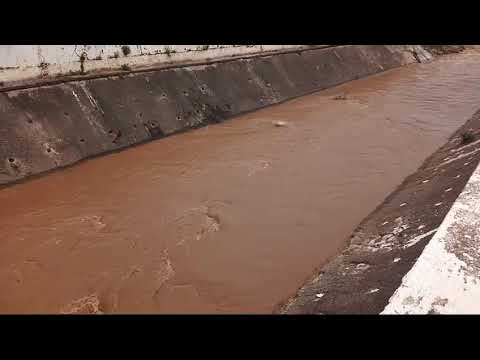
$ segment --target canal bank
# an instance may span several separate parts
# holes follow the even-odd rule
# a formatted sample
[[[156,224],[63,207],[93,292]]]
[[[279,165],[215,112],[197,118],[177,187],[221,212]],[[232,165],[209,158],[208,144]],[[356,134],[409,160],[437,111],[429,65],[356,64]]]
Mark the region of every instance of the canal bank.
[[[403,279],[402,283],[390,299],[382,314],[480,314],[480,309],[479,299],[480,295],[478,281],[479,277],[480,253],[479,248],[480,210],[480,167],[477,165],[467,184],[453,204],[443,221],[413,266]],[[473,160],[474,164],[478,163],[478,156],[472,156],[480,150],[472,144],[465,153],[461,148],[445,161],[458,161],[470,157],[464,165]]]

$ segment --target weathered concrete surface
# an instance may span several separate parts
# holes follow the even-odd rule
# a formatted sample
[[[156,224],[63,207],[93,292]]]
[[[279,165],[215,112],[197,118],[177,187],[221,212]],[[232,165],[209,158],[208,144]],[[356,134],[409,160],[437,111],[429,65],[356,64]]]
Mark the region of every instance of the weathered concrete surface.
[[[299,45],[0,45],[0,87],[35,79],[43,81],[47,78],[83,73],[93,73],[106,70],[119,69],[124,66],[135,69],[143,67],[164,64],[177,64],[212,59],[218,59],[227,57],[257,54],[286,50],[293,50],[311,46]]]
[[[480,167],[477,167],[464,189],[452,207],[434,236],[427,245],[413,267],[404,278],[401,285],[394,294],[382,314],[480,314]]]
[[[478,246],[479,232],[479,170],[477,166],[480,160],[480,110],[450,137],[447,143],[426,160],[422,166],[402,183],[375,211],[362,221],[352,235],[349,244],[344,251],[318,270],[311,279],[290,299],[279,308],[279,312],[291,314],[354,314],[409,313],[479,313],[480,290],[478,286],[479,262]],[[467,144],[462,143],[462,134],[468,130],[474,134],[476,140]],[[433,236],[431,241],[412,270],[413,265]],[[476,168],[476,172],[464,190],[464,186]],[[408,273],[402,284],[402,278]]]
[[[355,79],[414,62],[431,59],[432,55],[420,46],[341,46],[324,49],[303,50],[289,53],[188,67],[176,68],[80,81],[0,93],[0,184],[6,184],[39,173],[72,164],[82,159],[116,150],[181,131],[225,120],[233,116]]]

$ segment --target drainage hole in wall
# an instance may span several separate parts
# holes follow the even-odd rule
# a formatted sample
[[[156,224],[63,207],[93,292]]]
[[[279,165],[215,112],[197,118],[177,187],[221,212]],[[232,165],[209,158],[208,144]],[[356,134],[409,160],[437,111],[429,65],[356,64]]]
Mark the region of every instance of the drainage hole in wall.
[[[47,148],[47,152],[49,153],[53,150],[51,148]]]
[[[179,116],[177,116],[176,119],[177,121],[181,121],[181,117]]]
[[[108,134],[109,132],[109,134],[113,134],[113,130],[109,130]]]
[[[66,116],[69,116],[69,113],[68,112],[64,112],[65,117]]]
[[[138,115],[139,119],[140,118],[144,115],[143,114],[141,111]]]
[[[13,158],[8,158],[8,160],[10,163],[14,163],[15,161],[15,159]]]
[[[135,125],[134,123],[133,128],[136,129],[137,127],[136,123]]]
[[[187,91],[185,91],[183,92],[184,96],[188,96],[189,95]]]

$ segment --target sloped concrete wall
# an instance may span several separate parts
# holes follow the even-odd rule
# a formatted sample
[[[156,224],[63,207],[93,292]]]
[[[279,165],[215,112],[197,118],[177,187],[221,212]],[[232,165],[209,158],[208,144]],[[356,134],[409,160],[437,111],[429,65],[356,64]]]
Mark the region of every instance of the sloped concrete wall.
[[[200,126],[223,121],[233,116],[352,80],[417,61],[419,57],[428,58],[430,54],[419,47],[393,46],[340,46],[323,49],[304,50],[288,53],[179,68],[175,68],[80,81],[0,93],[0,184],[6,184],[23,178],[59,167],[67,166],[85,158],[112,151]]]
[[[401,285],[395,292],[390,299],[382,314],[480,314],[480,241],[480,166],[478,166],[472,175],[440,226],[410,270],[404,277]]]

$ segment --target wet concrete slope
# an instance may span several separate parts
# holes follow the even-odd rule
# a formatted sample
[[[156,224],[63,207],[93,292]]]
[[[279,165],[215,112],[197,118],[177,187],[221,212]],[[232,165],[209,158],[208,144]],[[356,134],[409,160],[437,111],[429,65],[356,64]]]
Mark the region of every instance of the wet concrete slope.
[[[87,80],[0,93],[0,184],[4,184],[59,167],[72,164],[82,159],[123,148],[188,129],[222,121],[236,115],[305,94],[413,62],[431,58],[430,52],[419,46],[337,46],[332,48],[306,50],[278,55],[228,61],[206,65],[129,74],[122,76]]]

